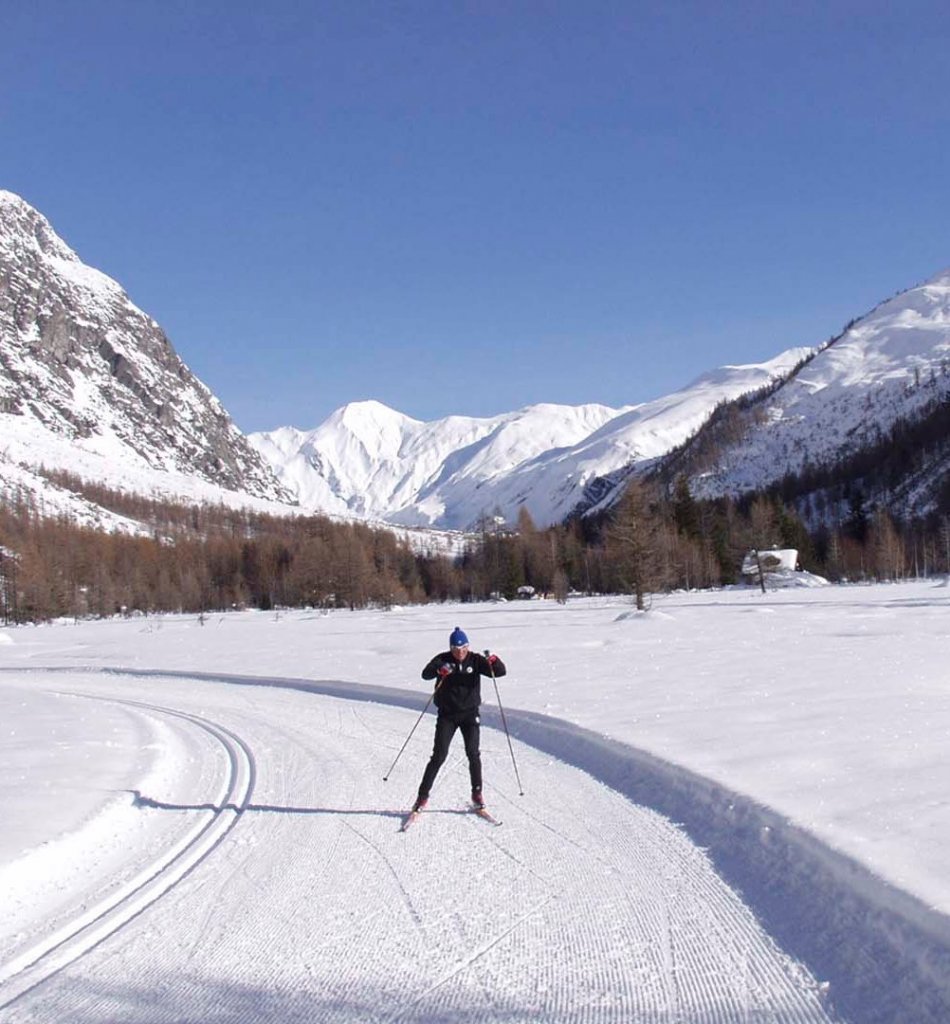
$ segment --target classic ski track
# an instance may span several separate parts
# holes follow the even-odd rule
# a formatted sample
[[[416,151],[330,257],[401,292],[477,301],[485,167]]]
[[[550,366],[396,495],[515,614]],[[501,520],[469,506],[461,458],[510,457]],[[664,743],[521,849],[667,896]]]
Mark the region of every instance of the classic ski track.
[[[241,738],[225,727],[200,716],[169,707],[121,698],[84,694],[71,694],[91,700],[102,700],[176,718],[196,726],[216,739],[224,748],[228,758],[229,770],[225,793],[211,817],[198,831],[154,860],[117,891],[91,907],[44,939],[0,966],[0,1009],[4,1009],[92,950],[167,893],[212,853],[238,822],[252,795],[256,776],[256,764],[251,750]]]

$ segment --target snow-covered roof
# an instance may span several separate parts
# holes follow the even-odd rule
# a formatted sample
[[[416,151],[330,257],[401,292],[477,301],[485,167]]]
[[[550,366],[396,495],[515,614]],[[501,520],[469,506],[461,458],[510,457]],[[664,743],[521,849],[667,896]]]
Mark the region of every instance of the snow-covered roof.
[[[795,571],[798,563],[798,550],[773,548],[768,550],[754,549],[747,553],[742,564],[741,573],[751,575],[758,575],[760,568],[764,572]]]

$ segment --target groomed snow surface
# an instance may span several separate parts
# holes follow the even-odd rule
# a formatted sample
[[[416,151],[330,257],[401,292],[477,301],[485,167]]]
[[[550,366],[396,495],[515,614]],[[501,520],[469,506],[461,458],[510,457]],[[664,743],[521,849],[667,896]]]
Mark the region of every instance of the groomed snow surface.
[[[682,1022],[945,1022],[950,1019],[950,892],[945,851],[950,840],[950,590],[929,584],[684,594],[657,600],[646,615],[615,599],[432,607],[373,612],[238,613],[206,619],[171,617],[0,630],[0,717],[4,768],[0,779],[0,1017],[5,1021]],[[477,647],[499,650],[510,670],[499,684],[524,794],[520,794],[490,681],[484,684],[483,756],[489,805],[504,825],[497,828],[466,811],[467,768],[458,738],[438,780],[428,812],[405,834],[398,830],[431,746],[433,718],[422,719],[387,783],[382,781],[429,697],[418,671],[460,623]]]

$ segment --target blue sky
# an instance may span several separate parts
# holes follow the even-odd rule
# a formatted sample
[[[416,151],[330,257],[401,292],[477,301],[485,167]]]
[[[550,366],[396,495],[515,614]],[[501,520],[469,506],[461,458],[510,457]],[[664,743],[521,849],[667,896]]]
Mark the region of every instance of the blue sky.
[[[452,2],[241,2],[0,0],[0,183],[38,207],[82,258],[118,280],[136,303],[159,321],[186,362],[213,389],[245,431],[316,424],[347,401],[373,397],[419,419],[496,413],[538,402],[629,404],[668,394],[712,366],[765,360],[790,346],[818,344],[874,304],[950,265],[947,188],[950,177],[950,15],[944,3],[606,2]]]

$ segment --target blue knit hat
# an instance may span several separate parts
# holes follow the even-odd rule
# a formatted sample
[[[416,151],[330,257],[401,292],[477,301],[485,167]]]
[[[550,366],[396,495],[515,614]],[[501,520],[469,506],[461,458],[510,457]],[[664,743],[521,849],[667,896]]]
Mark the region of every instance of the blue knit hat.
[[[469,644],[468,636],[457,626],[451,634],[449,639],[450,647],[461,647]]]

